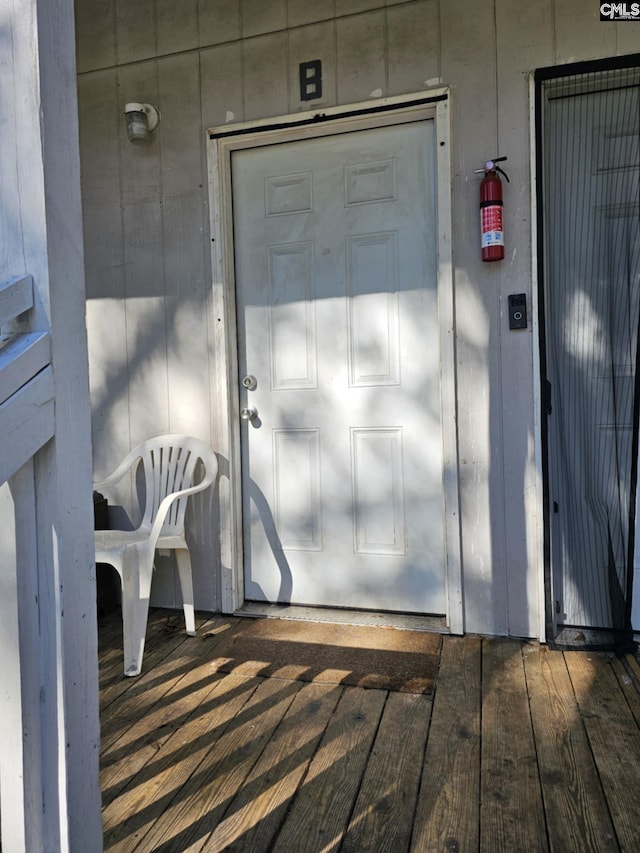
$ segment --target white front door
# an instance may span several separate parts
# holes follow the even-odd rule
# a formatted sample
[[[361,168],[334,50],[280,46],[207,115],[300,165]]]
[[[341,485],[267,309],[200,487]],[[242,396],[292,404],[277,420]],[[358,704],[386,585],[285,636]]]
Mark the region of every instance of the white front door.
[[[234,151],[231,159],[240,391],[245,417],[241,427],[245,588],[246,600],[435,614],[446,613],[440,362],[437,293],[437,231],[434,121],[420,121]]]

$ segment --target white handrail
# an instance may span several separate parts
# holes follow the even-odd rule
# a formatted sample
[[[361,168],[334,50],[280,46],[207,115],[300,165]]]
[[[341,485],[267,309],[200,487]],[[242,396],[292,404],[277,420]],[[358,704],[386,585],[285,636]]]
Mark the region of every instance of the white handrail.
[[[6,481],[54,435],[54,387],[51,366],[51,344],[49,331],[37,332],[7,328],[0,344],[0,484]],[[33,283],[31,275],[22,275],[0,284],[0,329],[33,309]]]
[[[33,284],[31,275],[28,274],[14,277],[0,284],[0,328],[23,313],[29,310],[33,307]]]

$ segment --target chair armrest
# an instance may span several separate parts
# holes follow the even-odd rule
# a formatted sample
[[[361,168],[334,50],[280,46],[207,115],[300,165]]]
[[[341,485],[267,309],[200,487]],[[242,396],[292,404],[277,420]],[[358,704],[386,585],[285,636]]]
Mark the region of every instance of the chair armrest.
[[[128,472],[137,458],[140,458],[140,454],[133,451],[127,455],[113,472],[106,478],[93,484],[93,489],[97,491],[108,490],[109,487],[114,485],[122,479],[124,475]]]
[[[218,472],[208,472],[200,483],[178,491],[166,496],[161,502],[159,506],[150,532],[149,539],[150,543],[154,548],[162,530],[166,516],[171,505],[175,500],[201,491],[208,487],[213,481]]]

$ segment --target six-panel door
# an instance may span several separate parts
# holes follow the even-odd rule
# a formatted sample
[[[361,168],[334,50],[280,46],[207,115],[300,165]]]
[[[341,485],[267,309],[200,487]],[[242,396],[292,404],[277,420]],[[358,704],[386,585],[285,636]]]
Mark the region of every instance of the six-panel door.
[[[245,420],[241,423],[245,584],[246,600],[424,613],[446,612],[444,550],[439,335],[438,329],[434,122],[423,121],[278,144],[233,152],[232,169],[240,395]]]

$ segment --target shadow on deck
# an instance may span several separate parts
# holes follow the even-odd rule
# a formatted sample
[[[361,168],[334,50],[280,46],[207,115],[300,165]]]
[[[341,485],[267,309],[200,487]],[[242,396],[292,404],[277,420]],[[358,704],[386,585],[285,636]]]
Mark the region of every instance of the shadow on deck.
[[[437,676],[419,692],[352,685],[338,666],[328,680],[304,680],[278,660],[278,643],[270,642],[268,669],[218,671],[230,636],[241,634],[253,620],[222,616],[199,620],[199,637],[185,637],[178,615],[151,611],[143,673],[137,680],[123,677],[119,614],[100,621],[101,774],[105,851],[188,851],[324,851],[424,851],[505,853],[539,851],[634,851],[640,850],[640,669],[634,657],[619,658],[607,653],[551,651],[537,643],[512,640],[444,637],[437,644]],[[398,668],[403,669],[402,651],[396,651]]]

